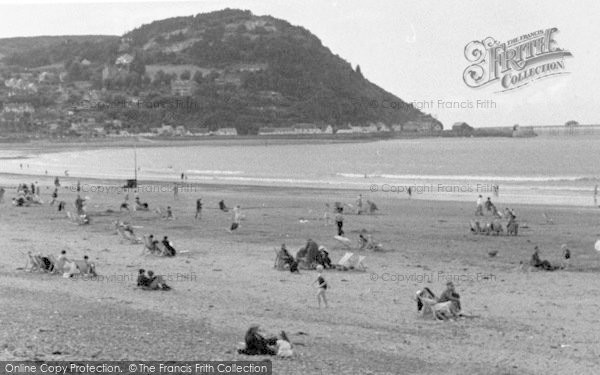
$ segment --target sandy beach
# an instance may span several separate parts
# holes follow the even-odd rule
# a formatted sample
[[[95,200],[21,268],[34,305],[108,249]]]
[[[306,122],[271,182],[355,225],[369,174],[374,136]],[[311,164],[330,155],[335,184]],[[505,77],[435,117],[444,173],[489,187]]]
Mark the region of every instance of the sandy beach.
[[[9,204],[15,190],[8,190],[0,210],[0,275],[2,308],[0,312],[0,357],[4,359],[248,360],[234,350],[251,324],[259,324],[272,335],[284,329],[293,341],[296,356],[292,359],[273,358],[273,372],[279,374],[460,374],[595,374],[600,362],[598,292],[594,287],[600,267],[600,256],[592,247],[598,236],[598,211],[592,208],[513,206],[524,226],[518,237],[473,235],[467,230],[475,204],[377,197],[378,215],[345,215],[346,235],[355,240],[360,229],[368,229],[387,252],[357,251],[366,257],[367,272],[326,271],[330,308],[318,309],[312,282],[317,273],[304,270],[299,275],[273,269],[274,249],[284,243],[295,253],[309,237],[330,249],[332,260],[338,261],[346,250],[333,239],[335,228],[322,220],[325,204],[340,201],[353,204],[358,192],[344,191],[342,196],[333,190],[199,185],[196,191],[180,192],[177,201],[170,192],[143,193],[140,197],[154,208],[172,206],[177,220],[166,221],[153,212],[118,213],[123,194],[86,193],[92,225],[78,227],[49,205],[52,179],[39,177],[43,206],[15,207]],[[97,279],[70,279],[24,271],[27,250],[58,255],[63,248],[76,260],[87,254],[97,265]],[[426,285],[440,294],[449,278],[455,282],[463,304],[463,312],[476,317],[441,323],[418,316],[413,294]],[[182,255],[170,259],[141,255],[142,246],[122,242],[113,227],[115,220],[128,220],[139,234],[168,235]],[[524,272],[518,262],[528,262],[535,244],[542,248],[542,258],[558,263],[561,243],[567,243],[574,254],[570,269],[551,272]],[[167,292],[149,292],[134,288],[137,268],[151,269],[165,276],[174,290]],[[237,233],[227,232],[232,215],[218,211],[217,204],[222,198],[229,206],[240,204],[246,217]],[[70,211],[77,192],[61,188],[58,199],[67,201]],[[201,221],[194,221],[195,200],[201,196],[205,205]],[[5,182],[25,181],[22,177],[3,176]],[[74,185],[76,180],[62,179],[63,185]],[[498,250],[498,256],[489,258],[488,251]],[[543,214],[552,218],[553,224],[548,223]],[[81,181],[91,185],[98,181]]]

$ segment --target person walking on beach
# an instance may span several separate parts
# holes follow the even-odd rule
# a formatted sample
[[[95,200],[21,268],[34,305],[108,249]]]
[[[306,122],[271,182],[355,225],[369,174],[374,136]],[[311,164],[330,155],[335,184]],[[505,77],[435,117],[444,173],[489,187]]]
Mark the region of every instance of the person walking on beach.
[[[195,219],[201,219],[201,215],[202,205],[201,198],[198,198],[196,202],[196,210]]]
[[[412,187],[409,186],[407,190],[407,191],[409,198],[409,200],[412,196]]]
[[[50,203],[50,206],[54,206],[53,205],[56,201],[56,200],[58,197],[58,188],[55,188],[52,194],[52,199]]]
[[[241,220],[241,207],[238,205],[233,208],[233,220],[230,228],[230,232],[232,232],[238,228]]]
[[[77,212],[78,215],[82,215],[85,213],[84,210],[84,200],[78,195],[75,201],[75,205]]]
[[[362,212],[363,202],[362,198],[362,194],[359,194],[359,195],[356,202],[356,211],[357,215],[360,215]]]
[[[344,235],[343,226],[343,219],[344,221],[343,215],[341,210],[338,210],[335,215],[335,219],[338,231],[338,236],[342,236]]]
[[[3,187],[0,187],[0,203],[3,203],[4,202],[4,198],[5,190]]]
[[[323,270],[323,266],[319,264],[316,268],[316,269],[318,273],[316,280],[314,281],[312,285],[317,285],[318,291],[316,296],[317,298],[319,308],[321,308],[321,299],[324,303],[327,309],[328,305],[326,297],[327,283],[322,275]]]
[[[598,185],[595,185],[594,192],[594,206],[598,206],[597,197],[598,199]]]
[[[173,188],[174,200],[178,200],[178,191],[179,189],[177,183],[175,183]]]
[[[476,210],[475,215],[478,216],[484,216],[483,209],[483,200],[482,195],[479,195],[479,196],[476,203]]]
[[[169,220],[174,220],[173,212],[172,211],[171,206],[167,206],[167,211],[166,218],[164,219]]]
[[[60,183],[59,178],[57,175],[54,180],[54,184],[56,188],[60,187]]]

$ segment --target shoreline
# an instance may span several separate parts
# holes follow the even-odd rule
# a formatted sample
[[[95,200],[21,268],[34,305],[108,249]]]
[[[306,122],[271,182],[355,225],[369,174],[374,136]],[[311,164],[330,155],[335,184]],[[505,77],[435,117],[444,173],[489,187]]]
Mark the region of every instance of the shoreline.
[[[379,192],[360,188],[356,186],[298,185],[281,184],[235,183],[228,181],[182,181],[176,177],[168,179],[138,179],[138,189],[125,188],[125,178],[58,176],[61,183],[61,191],[75,192],[77,181],[81,182],[81,194],[94,195],[118,195],[133,194],[137,192],[141,194],[156,193],[161,193],[173,195],[173,186],[177,184],[180,195],[200,193],[206,190],[226,190],[239,192],[246,191],[275,191],[280,192],[329,194],[342,192],[341,195],[357,197],[361,193],[367,199],[373,199],[376,204],[378,200],[387,199],[414,201],[468,203],[475,205],[473,197],[480,193],[446,193],[420,194],[414,193],[413,197],[408,198],[406,193],[392,192]],[[54,176],[34,174],[21,174],[0,172],[0,185],[6,188],[5,199],[10,197],[10,191],[14,190],[18,184],[45,181],[46,193],[50,195],[53,185]],[[591,204],[574,204],[569,201],[559,203],[546,201],[540,202],[532,201],[527,203],[527,198],[519,197],[510,200],[510,194],[504,194],[500,197],[495,197],[494,202],[503,204],[497,208],[502,209],[506,204],[535,207],[596,210],[600,208]],[[487,191],[485,195],[493,196],[491,191]],[[368,181],[364,184],[372,186]],[[355,203],[353,198],[351,204]]]

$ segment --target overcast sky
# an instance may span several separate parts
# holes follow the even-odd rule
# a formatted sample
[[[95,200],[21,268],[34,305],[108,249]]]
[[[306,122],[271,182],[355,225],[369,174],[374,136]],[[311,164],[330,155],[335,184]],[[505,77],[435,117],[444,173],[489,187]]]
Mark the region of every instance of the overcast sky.
[[[0,37],[47,35],[104,34],[119,35],[145,23],[175,16],[191,15],[230,7],[250,10],[257,15],[271,15],[304,27],[320,38],[324,45],[353,65],[360,64],[364,77],[405,100],[425,107],[423,111],[434,114],[447,127],[458,121],[465,121],[474,126],[499,126],[543,124],[563,124],[570,119],[582,123],[600,123],[599,99],[594,91],[600,86],[600,74],[597,67],[600,55],[596,41],[600,33],[600,1],[591,0],[569,3],[563,0],[535,1],[488,0],[484,1],[362,0],[230,0],[183,2],[134,1],[120,2],[80,1],[76,2],[26,1],[0,1]],[[574,56],[564,60],[566,74],[545,78],[518,89],[504,92],[498,82],[476,89],[468,87],[463,80],[463,71],[470,64],[464,56],[464,48],[470,41],[493,37],[502,42],[539,30],[554,27],[560,29],[554,38],[560,48],[569,50]],[[495,104],[495,108],[477,108],[477,100]],[[473,108],[459,108],[453,102],[467,106],[471,104]]]

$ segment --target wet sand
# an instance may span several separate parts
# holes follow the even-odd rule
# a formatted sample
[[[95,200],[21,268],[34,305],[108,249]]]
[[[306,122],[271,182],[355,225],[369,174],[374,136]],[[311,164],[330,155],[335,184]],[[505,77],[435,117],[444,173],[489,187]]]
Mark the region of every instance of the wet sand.
[[[39,178],[44,206],[14,207],[9,202],[15,190],[8,190],[0,210],[0,304],[0,359],[197,360],[244,360],[235,349],[250,324],[259,324],[269,333],[288,332],[297,353],[294,359],[272,358],[275,374],[541,374],[594,374],[600,362],[599,293],[597,285],[600,256],[592,247],[599,235],[599,209],[585,208],[514,205],[520,222],[527,224],[518,237],[473,236],[467,229],[474,210],[473,203],[399,199],[395,196],[377,196],[376,201],[381,210],[377,215],[345,215],[345,231],[353,241],[362,228],[369,230],[388,252],[358,252],[366,257],[367,272],[326,271],[330,308],[317,309],[316,289],[310,285],[317,273],[303,270],[299,275],[273,270],[274,249],[285,242],[294,254],[310,237],[329,248],[332,259],[337,262],[346,250],[333,239],[335,228],[321,220],[326,202],[342,201],[353,204],[358,192],[308,189],[204,185],[194,192],[181,192],[177,201],[169,192],[143,193],[140,198],[154,208],[172,206],[177,220],[165,221],[153,212],[118,213],[123,194],[87,194],[92,225],[76,226],[49,204],[52,179]],[[102,277],[94,280],[70,279],[18,270],[26,264],[24,253],[30,250],[58,255],[63,248],[73,259],[89,255]],[[453,279],[461,296],[464,312],[477,318],[438,323],[418,316],[413,293],[426,286],[441,294],[447,279]],[[112,226],[115,220],[128,220],[141,234],[168,235],[179,251],[188,251],[172,259],[140,255],[143,246],[123,243]],[[573,253],[570,269],[553,272],[523,272],[518,262],[528,262],[535,244],[542,248],[541,258],[560,262],[560,245],[567,242]],[[167,292],[147,292],[134,288],[137,268],[151,269],[166,276],[174,290]],[[240,204],[246,217],[237,233],[227,231],[232,216],[216,209],[221,198],[230,206]],[[205,204],[201,221],[194,221],[195,201],[200,196]],[[77,192],[61,189],[59,199],[67,201],[70,211]],[[489,257],[488,251],[498,251],[497,257]],[[553,219],[554,224],[547,223],[544,213]]]

